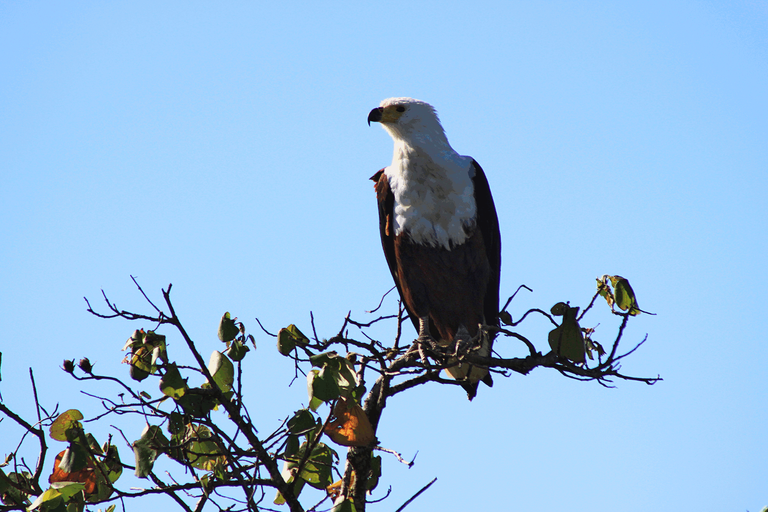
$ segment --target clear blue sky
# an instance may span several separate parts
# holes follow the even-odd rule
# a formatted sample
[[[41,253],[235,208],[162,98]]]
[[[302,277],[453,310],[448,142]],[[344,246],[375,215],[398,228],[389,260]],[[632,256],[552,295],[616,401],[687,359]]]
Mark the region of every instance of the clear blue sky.
[[[657,386],[620,382],[615,390],[573,381],[543,369],[482,388],[473,404],[456,388],[427,387],[391,401],[379,433],[382,445],[419,458],[411,470],[385,457],[383,489],[392,484],[392,497],[372,510],[393,510],[435,476],[439,479],[412,510],[758,511],[768,503],[765,294],[768,225],[768,1],[725,2],[497,2],[463,6],[449,2],[233,3],[143,2],[3,2],[0,7],[0,341],[4,402],[31,417],[27,367],[34,367],[42,402],[94,413],[99,407],[57,368],[63,359],[89,356],[100,372],[123,372],[121,347],[137,323],[97,320],[86,313],[83,295],[98,303],[102,287],[123,309],[146,309],[128,277],[133,274],[154,297],[172,281],[177,311],[206,354],[219,347],[215,328],[224,310],[238,316],[257,337],[259,349],[247,359],[249,398],[263,433],[307,400],[303,382],[289,388],[291,365],[276,353],[272,339],[259,334],[254,316],[273,331],[292,322],[308,332],[311,310],[321,337],[336,334],[347,311],[362,320],[392,283],[379,244],[371,175],[390,162],[392,141],[379,126],[367,127],[366,114],[387,96],[413,96],[435,105],[455,150],[476,158],[485,169],[496,199],[503,236],[502,296],[525,284],[535,290],[513,303],[513,314],[563,301],[585,306],[599,274],[622,274],[633,284],[642,308],[659,315],[636,318],[625,335],[626,347],[648,335],[648,342],[623,365],[629,375],[664,377]],[[599,342],[610,343],[618,324],[603,308],[593,317]],[[534,319],[520,329],[546,350],[547,323]],[[1,422],[0,453],[14,450],[10,422]],[[523,347],[509,341],[496,346],[504,356],[524,355]],[[102,441],[111,430],[106,424],[93,430]]]

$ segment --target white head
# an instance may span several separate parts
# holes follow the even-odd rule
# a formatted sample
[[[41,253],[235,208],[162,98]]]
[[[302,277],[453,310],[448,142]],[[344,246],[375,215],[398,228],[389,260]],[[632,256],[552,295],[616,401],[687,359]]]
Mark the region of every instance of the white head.
[[[435,109],[429,103],[407,97],[391,98],[383,100],[380,105],[369,113],[368,122],[379,122],[389,133],[395,141],[402,141],[416,146],[429,145],[435,146],[449,145]]]
[[[473,224],[476,214],[472,176],[472,158],[458,155],[449,144],[434,108],[427,103],[410,98],[391,98],[385,100],[368,114],[368,122],[380,122],[394,140],[393,163],[384,170],[394,197],[394,226],[396,236],[407,231],[414,242],[432,246],[441,246],[447,249],[463,243],[467,238],[467,227]]]

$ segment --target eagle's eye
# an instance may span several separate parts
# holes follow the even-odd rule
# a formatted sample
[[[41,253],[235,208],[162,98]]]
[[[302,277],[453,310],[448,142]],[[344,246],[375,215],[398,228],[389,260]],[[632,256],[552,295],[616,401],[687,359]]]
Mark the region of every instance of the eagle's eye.
[[[396,109],[397,112],[403,112],[407,109],[403,106],[397,106]]]

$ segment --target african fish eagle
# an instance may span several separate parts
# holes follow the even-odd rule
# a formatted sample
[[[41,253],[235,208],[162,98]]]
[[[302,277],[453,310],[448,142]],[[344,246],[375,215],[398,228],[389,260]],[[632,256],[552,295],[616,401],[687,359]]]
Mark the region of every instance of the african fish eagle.
[[[428,103],[410,98],[389,98],[369,112],[368,122],[379,122],[395,141],[392,164],[373,175],[378,203],[381,241],[389,268],[406,309],[418,333],[418,342],[451,347],[466,345],[477,335],[482,324],[498,326],[501,243],[498,219],[488,182],[480,165],[471,157],[459,155],[449,143],[434,108]],[[459,380],[471,399],[475,396],[479,380],[492,386],[492,380],[487,368],[472,366],[465,362],[447,370],[452,377]],[[482,336],[477,355],[490,357],[493,335]]]

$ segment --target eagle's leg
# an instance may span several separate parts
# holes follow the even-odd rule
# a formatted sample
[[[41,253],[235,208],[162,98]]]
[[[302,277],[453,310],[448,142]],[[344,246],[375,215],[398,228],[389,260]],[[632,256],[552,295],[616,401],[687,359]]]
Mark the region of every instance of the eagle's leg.
[[[427,357],[423,347],[427,345],[432,351],[439,350],[439,343],[431,336],[429,329],[429,316],[419,317],[419,330],[418,337],[412,346],[408,351],[408,354],[418,349],[419,356],[423,363],[427,365]]]

